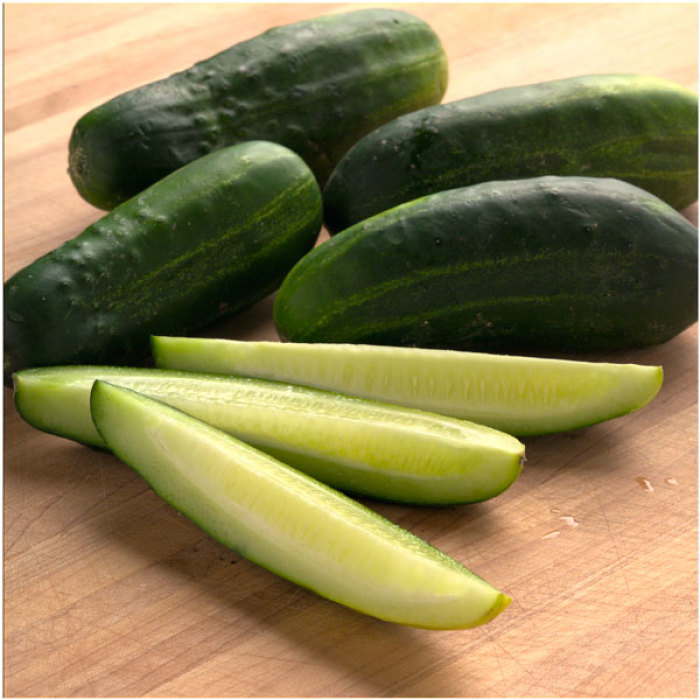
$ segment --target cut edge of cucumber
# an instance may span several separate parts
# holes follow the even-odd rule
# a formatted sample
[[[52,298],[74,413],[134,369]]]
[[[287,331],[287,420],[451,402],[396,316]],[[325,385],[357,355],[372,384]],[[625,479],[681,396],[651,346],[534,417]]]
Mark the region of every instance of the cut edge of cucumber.
[[[445,416],[326,391],[263,379],[160,369],[99,366],[64,366],[25,370],[15,375],[15,404],[24,420],[39,430],[96,447],[106,447],[90,418],[89,391],[96,378],[145,394],[184,411],[342,491],[383,500],[410,504],[441,505],[473,503],[493,498],[509,488],[517,478],[525,461],[525,447],[518,439],[494,429]]]
[[[211,338],[152,336],[151,345],[156,367],[257,377],[290,382],[420,409],[486,425],[518,437],[541,435],[575,430],[631,413],[644,407],[657,395],[663,383],[662,366],[503,355],[450,350],[327,343],[283,343],[275,341],[245,341]]]
[[[223,544],[234,549],[252,561],[331,600],[382,620],[429,629],[457,629],[474,627],[490,621],[510,604],[511,598],[438,549],[361,504],[187,414],[141,394],[97,380],[91,391],[91,412],[98,430],[114,454],[137,471],[154,491]]]

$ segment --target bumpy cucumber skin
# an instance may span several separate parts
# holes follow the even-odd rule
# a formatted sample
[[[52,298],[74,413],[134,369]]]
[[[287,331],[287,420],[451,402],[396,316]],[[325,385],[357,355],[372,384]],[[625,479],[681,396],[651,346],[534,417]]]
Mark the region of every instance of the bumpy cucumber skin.
[[[150,335],[160,329],[187,333],[245,308],[275,290],[291,267],[314,245],[321,228],[321,193],[313,174],[299,157],[284,146],[263,142],[250,142],[217,151],[178,170],[101,218],[76,237],[18,272],[4,284],[4,381],[9,384],[12,372],[31,366],[74,364],[117,364],[129,362],[148,353]]]
[[[325,225],[331,234],[396,205],[434,192],[490,181],[556,175],[592,176],[621,179],[646,189],[679,210],[697,200],[698,95],[674,83],[654,77],[622,74],[585,76],[505,89],[418,110],[389,122],[364,137],[345,154],[330,177],[324,191]]]
[[[359,343],[511,353],[597,351],[647,346],[665,342],[697,320],[697,230],[686,218],[658,198],[630,184],[607,178],[550,177],[488,183],[437,193],[397,207],[351,227],[311,251],[291,271],[276,296],[273,319],[282,338],[297,342]]]
[[[96,206],[108,210],[188,162],[221,147],[247,140],[266,140],[281,143],[302,156],[322,185],[343,153],[363,135],[399,115],[440,102],[447,85],[447,60],[440,40],[426,23],[408,13],[387,9],[370,9],[322,17],[271,29],[172,76],[127,92],[88,112],[76,123],[69,142],[69,173],[81,197]]]

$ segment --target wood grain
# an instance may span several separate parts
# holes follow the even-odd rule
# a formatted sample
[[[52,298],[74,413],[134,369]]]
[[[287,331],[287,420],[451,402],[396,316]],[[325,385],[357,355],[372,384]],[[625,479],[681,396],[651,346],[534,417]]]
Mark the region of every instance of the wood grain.
[[[4,394],[5,524],[4,690],[7,696],[135,697],[408,696],[419,697],[696,696],[697,688],[697,326],[663,346],[590,358],[663,364],[666,381],[657,399],[642,411],[583,431],[527,440],[528,462],[520,480],[504,495],[478,506],[415,508],[367,502],[388,517],[439,546],[512,595],[515,603],[490,625],[472,631],[430,632],[389,625],[347,610],[277,578],[218,545],[152,493],[137,476],[115,458],[33,430],[17,416],[9,389]],[[11,4],[5,4],[5,278],[77,233],[102,214],[78,197],[67,177],[67,141],[73,124],[82,113],[119,92],[178,70],[271,26],[349,8],[344,4]],[[697,90],[697,7],[691,3],[397,4],[429,21],[444,41],[452,71],[446,101],[510,85],[594,72],[655,73]],[[270,320],[271,298],[206,333],[239,338],[277,338]],[[697,224],[697,208],[685,212]]]

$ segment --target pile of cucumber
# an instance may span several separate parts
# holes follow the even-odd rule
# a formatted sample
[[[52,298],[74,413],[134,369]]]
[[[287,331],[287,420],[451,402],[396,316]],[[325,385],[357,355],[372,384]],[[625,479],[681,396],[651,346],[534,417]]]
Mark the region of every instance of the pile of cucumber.
[[[20,271],[5,284],[5,380],[24,367],[72,363],[129,362],[146,355],[151,334],[187,334],[254,303],[279,287],[273,318],[281,338],[298,342],[364,343],[517,353],[601,351],[657,344],[672,338],[697,320],[697,229],[678,211],[697,199],[697,95],[666,80],[640,75],[593,75],[506,89],[442,104],[449,69],[440,39],[424,21],[393,9],[368,9],[322,17],[270,30],[172,76],[115,97],[77,120],[69,141],[69,173],[79,193],[90,203],[111,211],[77,237]],[[323,222],[333,238],[315,247]]]
[[[697,196],[697,96],[677,84],[641,75],[593,75],[504,90],[443,104],[449,68],[439,36],[417,16],[390,9],[365,9],[276,28],[158,82],[127,92],[88,112],[76,123],[69,142],[69,175],[82,198],[108,212],[79,235],[20,271],[4,284],[4,373],[21,415],[38,429],[112,451],[142,474],[155,490],[221,541],[261,564],[331,599],[383,619],[429,628],[469,627],[489,621],[511,600],[452,559],[379,517],[340,492],[409,503],[469,503],[495,497],[514,482],[524,463],[523,436],[571,430],[640,409],[654,397],[662,382],[661,368],[518,356],[641,347],[668,341],[697,320],[697,229],[679,212]],[[275,292],[274,323],[284,343],[240,343],[184,337]],[[131,368],[152,349],[157,368]],[[318,243],[324,223],[331,238]]]

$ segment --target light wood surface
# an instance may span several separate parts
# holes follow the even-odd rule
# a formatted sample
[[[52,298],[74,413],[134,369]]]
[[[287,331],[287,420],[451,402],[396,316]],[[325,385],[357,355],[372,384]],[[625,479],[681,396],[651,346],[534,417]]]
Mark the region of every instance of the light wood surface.
[[[481,505],[443,508],[412,508],[369,502],[372,507],[446,551],[513,596],[514,604],[490,625],[470,631],[432,632],[393,626],[347,610],[283,581],[218,545],[152,493],[136,475],[111,456],[33,430],[20,419],[5,388],[4,688],[6,696],[255,697],[286,696],[680,697],[697,695],[697,326],[663,346],[590,358],[663,364],[666,383],[653,403],[638,413],[570,434],[527,440],[528,462],[520,480],[504,495]],[[130,4],[45,5],[5,4],[5,278],[78,232],[102,214],[78,197],[67,177],[67,141],[73,124],[85,111],[120,92],[176,71],[269,27],[349,7],[341,4]],[[448,101],[495,88],[586,73],[633,72],[656,74],[697,89],[697,7],[693,4],[516,4],[398,4],[429,21],[443,39],[451,63]],[[229,337],[275,339],[268,299],[237,318],[208,332]],[[697,208],[685,212],[697,223]]]

